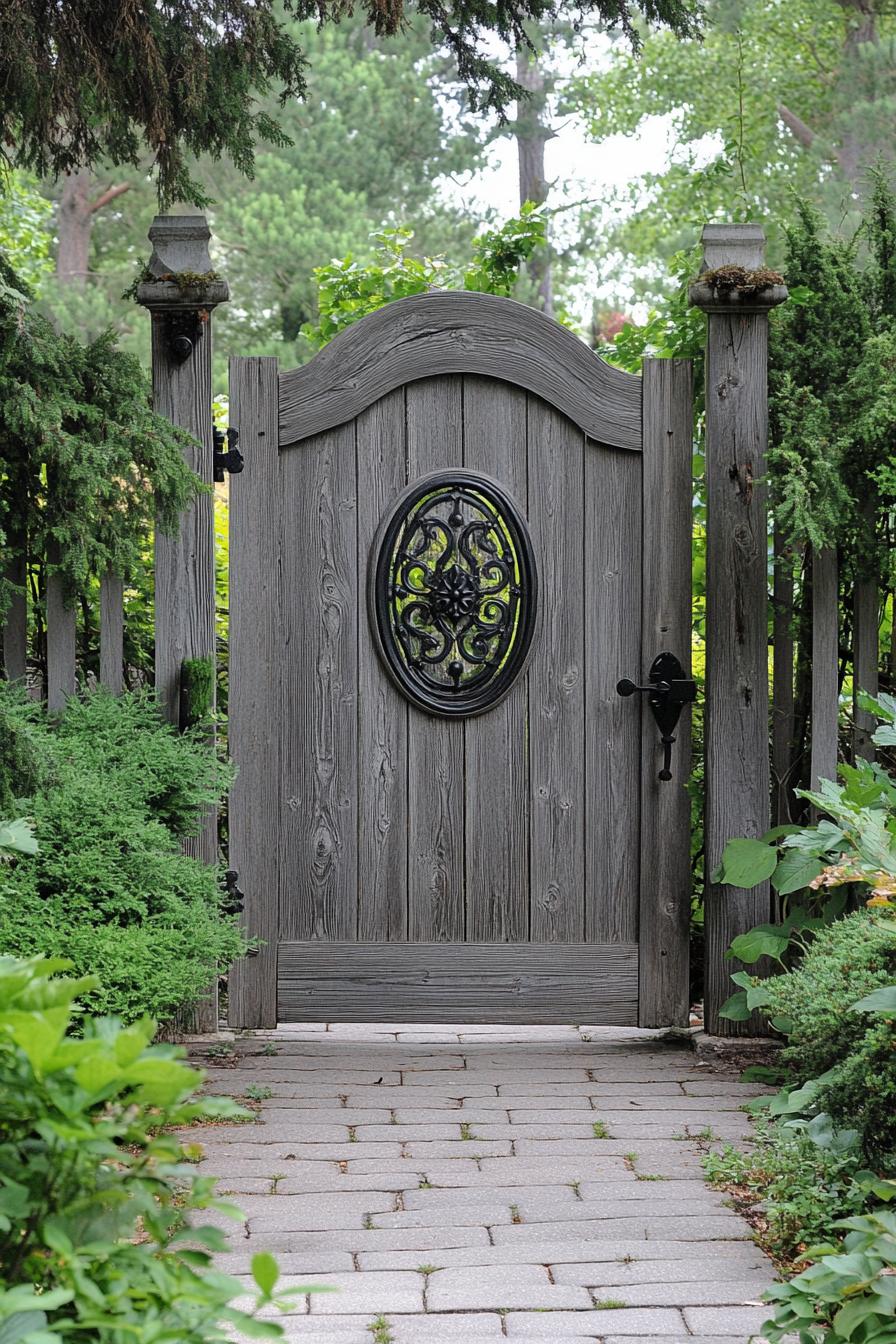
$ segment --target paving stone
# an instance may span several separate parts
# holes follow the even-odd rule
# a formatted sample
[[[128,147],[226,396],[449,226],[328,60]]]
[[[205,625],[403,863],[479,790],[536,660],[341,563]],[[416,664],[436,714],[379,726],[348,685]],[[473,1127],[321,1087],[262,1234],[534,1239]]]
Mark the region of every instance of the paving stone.
[[[368,1313],[373,1316],[383,1313],[423,1312],[423,1276],[413,1272],[377,1272],[364,1274],[358,1273],[322,1276],[308,1276],[307,1283],[319,1282],[337,1290],[332,1292],[312,1294],[310,1298],[310,1317],[340,1313]]]
[[[747,1282],[747,1276],[766,1287],[770,1284],[768,1260],[759,1251],[745,1243],[737,1243],[737,1253],[720,1257],[704,1253],[704,1244],[699,1242],[700,1252],[692,1257],[664,1260],[638,1260],[628,1263],[602,1261],[551,1265],[554,1282],[602,1288],[612,1284],[622,1290],[643,1285],[687,1285],[711,1277],[713,1283],[726,1287],[731,1282]]]
[[[591,1306],[591,1297],[585,1287],[551,1284],[546,1267],[531,1264],[511,1267],[479,1268],[473,1274],[467,1269],[444,1269],[429,1276],[427,1291],[427,1306],[430,1311],[465,1311],[489,1308],[529,1309],[544,1310],[587,1308]]]
[[[700,1339],[705,1332],[736,1339],[747,1339],[752,1335],[760,1333],[762,1325],[771,1316],[771,1306],[753,1307],[706,1307],[697,1306],[684,1309],[684,1318],[689,1330]]]
[[[682,1334],[684,1325],[680,1311],[672,1309],[637,1308],[633,1309],[611,1309],[585,1312],[511,1313],[506,1318],[508,1338],[557,1338],[559,1330],[575,1330],[589,1337],[592,1331],[600,1330],[600,1338],[610,1333],[621,1336],[651,1335],[662,1339]]]
[[[731,1309],[756,1305],[769,1284],[768,1271],[764,1270],[747,1279],[732,1280],[722,1279],[709,1282],[649,1283],[633,1284],[599,1283],[594,1289],[595,1298],[610,1298],[624,1301],[627,1306],[672,1306],[686,1308],[709,1306]],[[765,1307],[766,1319],[771,1308]]]
[[[768,1284],[772,1282],[773,1272],[769,1263],[750,1241],[683,1242],[679,1241],[651,1242],[639,1239],[593,1241],[574,1238],[551,1240],[552,1227],[543,1227],[543,1239],[491,1245],[476,1244],[441,1249],[426,1257],[428,1262],[444,1267],[468,1266],[472,1267],[528,1263],[551,1265],[555,1276],[560,1282],[561,1267],[586,1263],[599,1267],[607,1281],[617,1279],[625,1269],[641,1269],[646,1277],[652,1262],[685,1262],[687,1276],[696,1281],[707,1272],[730,1277],[749,1272],[760,1262],[766,1266]],[[414,1268],[421,1262],[417,1250],[362,1251],[358,1257],[361,1269]],[[665,1281],[661,1272],[658,1281]]]
[[[745,1240],[751,1233],[744,1221],[734,1214],[724,1218],[721,1214],[694,1215],[690,1217],[651,1217],[646,1213],[641,1216],[606,1217],[601,1219],[537,1222],[494,1227],[493,1236],[496,1244],[516,1240],[527,1241],[536,1239],[577,1237],[598,1239],[606,1238],[635,1238],[656,1236],[664,1239],[677,1238],[697,1240],[736,1239],[739,1231]]]
[[[435,1314],[418,1316],[413,1315],[394,1317],[390,1322],[390,1331],[394,1344],[446,1344],[450,1340],[461,1340],[465,1344],[491,1344],[504,1337],[500,1315],[481,1312],[454,1314],[449,1317]]]

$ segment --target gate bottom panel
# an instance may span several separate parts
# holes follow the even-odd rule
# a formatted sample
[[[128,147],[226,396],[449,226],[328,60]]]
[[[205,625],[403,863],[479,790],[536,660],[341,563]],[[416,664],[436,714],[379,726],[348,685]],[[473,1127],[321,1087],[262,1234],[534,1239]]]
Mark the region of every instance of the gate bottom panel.
[[[465,1022],[638,1025],[638,944],[559,944],[334,943],[314,942],[280,942],[278,952],[278,1013],[280,1022]]]

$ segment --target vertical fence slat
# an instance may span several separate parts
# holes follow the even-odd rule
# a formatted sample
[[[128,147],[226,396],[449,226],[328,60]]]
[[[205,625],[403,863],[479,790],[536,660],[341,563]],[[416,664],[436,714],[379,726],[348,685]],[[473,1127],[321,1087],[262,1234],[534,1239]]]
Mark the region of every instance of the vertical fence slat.
[[[773,819],[777,825],[790,822],[789,796],[792,785],[791,776],[795,719],[794,674],[794,643],[792,626],[794,610],[794,582],[792,561],[780,532],[776,527],[774,536],[773,619],[772,773],[773,785]]]
[[[875,580],[858,580],[855,589],[853,615],[853,658],[854,714],[853,750],[855,758],[874,759],[875,751],[872,735],[876,727],[875,717],[857,706],[859,690],[876,697],[879,690],[879,590]]]
[[[246,471],[234,482],[231,494],[230,603],[230,682],[228,747],[238,773],[230,794],[229,865],[238,871],[244,898],[243,926],[249,936],[263,941],[258,953],[233,965],[229,982],[228,1011],[231,1026],[242,1029],[277,1026],[277,970],[279,923],[280,817],[281,797],[279,721],[280,663],[284,655],[279,614],[279,526],[278,361],[272,357],[232,359],[230,366],[231,409],[246,459]]]
[[[690,675],[692,584],[691,580],[692,450],[693,417],[691,364],[688,360],[658,359],[643,362],[643,435],[642,680],[655,656],[666,649],[680,658],[686,674]],[[639,960],[639,1025],[646,1027],[688,1023],[688,941],[692,885],[690,858],[690,798],[686,788],[691,766],[691,706],[686,706],[677,730],[678,743],[673,749],[671,782],[658,780],[659,757],[657,728],[646,705],[642,708],[640,953]]]
[[[116,696],[123,690],[123,635],[124,631],[123,580],[110,572],[101,579],[100,594],[100,682]]]
[[[76,688],[76,634],[77,630],[76,613],[73,606],[67,604],[63,580],[58,575],[50,574],[47,579],[46,592],[47,702],[49,710],[61,710]],[[48,546],[47,559],[50,566],[58,562],[59,548],[55,542]]]
[[[27,668],[27,600],[24,591],[13,596],[5,616],[2,635],[5,677],[10,681],[24,680]],[[23,554],[15,557],[6,568],[6,578],[10,583],[23,590],[26,582],[26,561]],[[13,548],[18,549],[22,539],[11,531],[10,538]]]
[[[811,701],[811,759],[810,770],[812,787],[817,789],[820,779],[836,779],[838,750],[839,638],[838,579],[837,555],[833,548],[827,548],[812,554],[812,644]]]
[[[787,296],[779,284],[746,294],[716,280],[717,269],[735,264],[751,271],[764,265],[764,233],[758,225],[721,225],[704,227],[704,271],[691,288],[691,301],[708,313],[706,385],[707,564],[705,749],[706,755],[706,976],[705,1015],[707,1032],[735,1035],[760,1034],[764,1026],[756,1013],[748,1022],[734,1023],[720,1017],[718,1011],[731,992],[731,975],[740,965],[725,958],[732,938],[767,920],[771,911],[768,882],[744,890],[710,880],[729,838],[761,836],[769,827],[769,793],[767,517],[765,462],[768,428],[767,377],[768,310]]]

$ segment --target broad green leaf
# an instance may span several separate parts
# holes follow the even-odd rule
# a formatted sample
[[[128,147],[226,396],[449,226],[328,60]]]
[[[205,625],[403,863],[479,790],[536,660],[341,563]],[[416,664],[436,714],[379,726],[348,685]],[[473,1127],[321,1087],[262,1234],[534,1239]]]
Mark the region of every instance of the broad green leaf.
[[[267,1252],[260,1252],[253,1255],[251,1262],[251,1270],[253,1278],[258,1287],[265,1295],[270,1296],[279,1277],[279,1269],[275,1257]]]
[[[729,998],[722,1006],[719,1011],[719,1016],[727,1020],[738,1021],[747,1021],[751,1015],[747,1003],[747,996],[745,991],[741,990]]]
[[[734,939],[731,944],[730,955],[746,964],[753,964],[765,955],[778,959],[790,944],[790,938],[786,931],[782,932],[780,926],[762,925]]]
[[[896,985],[880,987],[852,1005],[850,1011],[855,1012],[878,1012],[886,1014],[896,1014]]]
[[[783,855],[772,877],[772,884],[780,895],[787,895],[807,887],[823,870],[825,865],[818,858],[793,849]]]
[[[725,846],[719,871],[721,875],[720,880],[726,884],[741,888],[751,888],[771,877],[778,863],[777,850],[757,839],[736,838],[729,841]]]

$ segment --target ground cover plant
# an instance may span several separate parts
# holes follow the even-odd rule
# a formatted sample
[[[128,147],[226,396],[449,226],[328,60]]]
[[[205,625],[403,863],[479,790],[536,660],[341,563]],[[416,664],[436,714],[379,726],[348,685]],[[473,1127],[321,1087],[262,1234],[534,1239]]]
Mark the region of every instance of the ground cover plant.
[[[275,1322],[255,1320],[255,1310],[276,1301],[278,1269],[270,1254],[253,1257],[254,1307],[248,1314],[230,1304],[247,1291],[241,1282],[214,1270],[213,1253],[227,1245],[221,1229],[202,1223],[206,1210],[243,1215],[214,1196],[214,1179],[201,1175],[170,1128],[208,1117],[239,1119],[242,1109],[229,1099],[197,1098],[202,1075],[184,1062],[179,1047],[151,1044],[156,1025],[147,1017],[127,1028],[113,1018],[85,1018],[79,1005],[99,992],[95,979],[62,977],[71,964],[62,959],[18,959],[0,958],[0,1093],[4,1097],[0,1152],[0,1337],[4,1344],[162,1344],[210,1344],[233,1336],[278,1337],[283,1333]]]
[[[53,717],[14,688],[0,682],[0,816],[31,819],[37,852],[13,855],[0,868],[0,951],[17,956],[67,955],[79,974],[97,973],[100,983],[84,993],[91,1008],[133,1021],[148,1013],[165,1023],[204,993],[218,966],[230,964],[245,948],[234,919],[226,913],[216,870],[181,853],[180,837],[196,832],[202,810],[219,800],[230,772],[216,760],[200,730],[180,735],[163,720],[150,692],[113,697],[101,690],[71,701],[62,715]]]
[[[896,1196],[896,981],[896,780],[875,762],[859,760],[806,796],[820,815],[814,826],[777,828],[761,840],[732,840],[726,848],[717,880],[744,887],[770,878],[784,909],[784,918],[734,939],[730,955],[750,967],[768,957],[779,972],[766,978],[743,969],[732,976],[738,988],[722,1013],[739,1021],[760,1009],[786,1041],[780,1056],[786,1081],[780,1092],[769,1100],[753,1149],[746,1154],[730,1148],[707,1159],[708,1174],[752,1209],[762,1242],[795,1277],[770,1292],[775,1314],[762,1330],[773,1344],[795,1333],[801,1344],[843,1340],[858,1344],[884,1344],[892,1339],[896,1305],[896,1216],[888,1205]],[[896,699],[883,696],[866,704],[883,721],[873,737],[884,750],[896,744]]]

